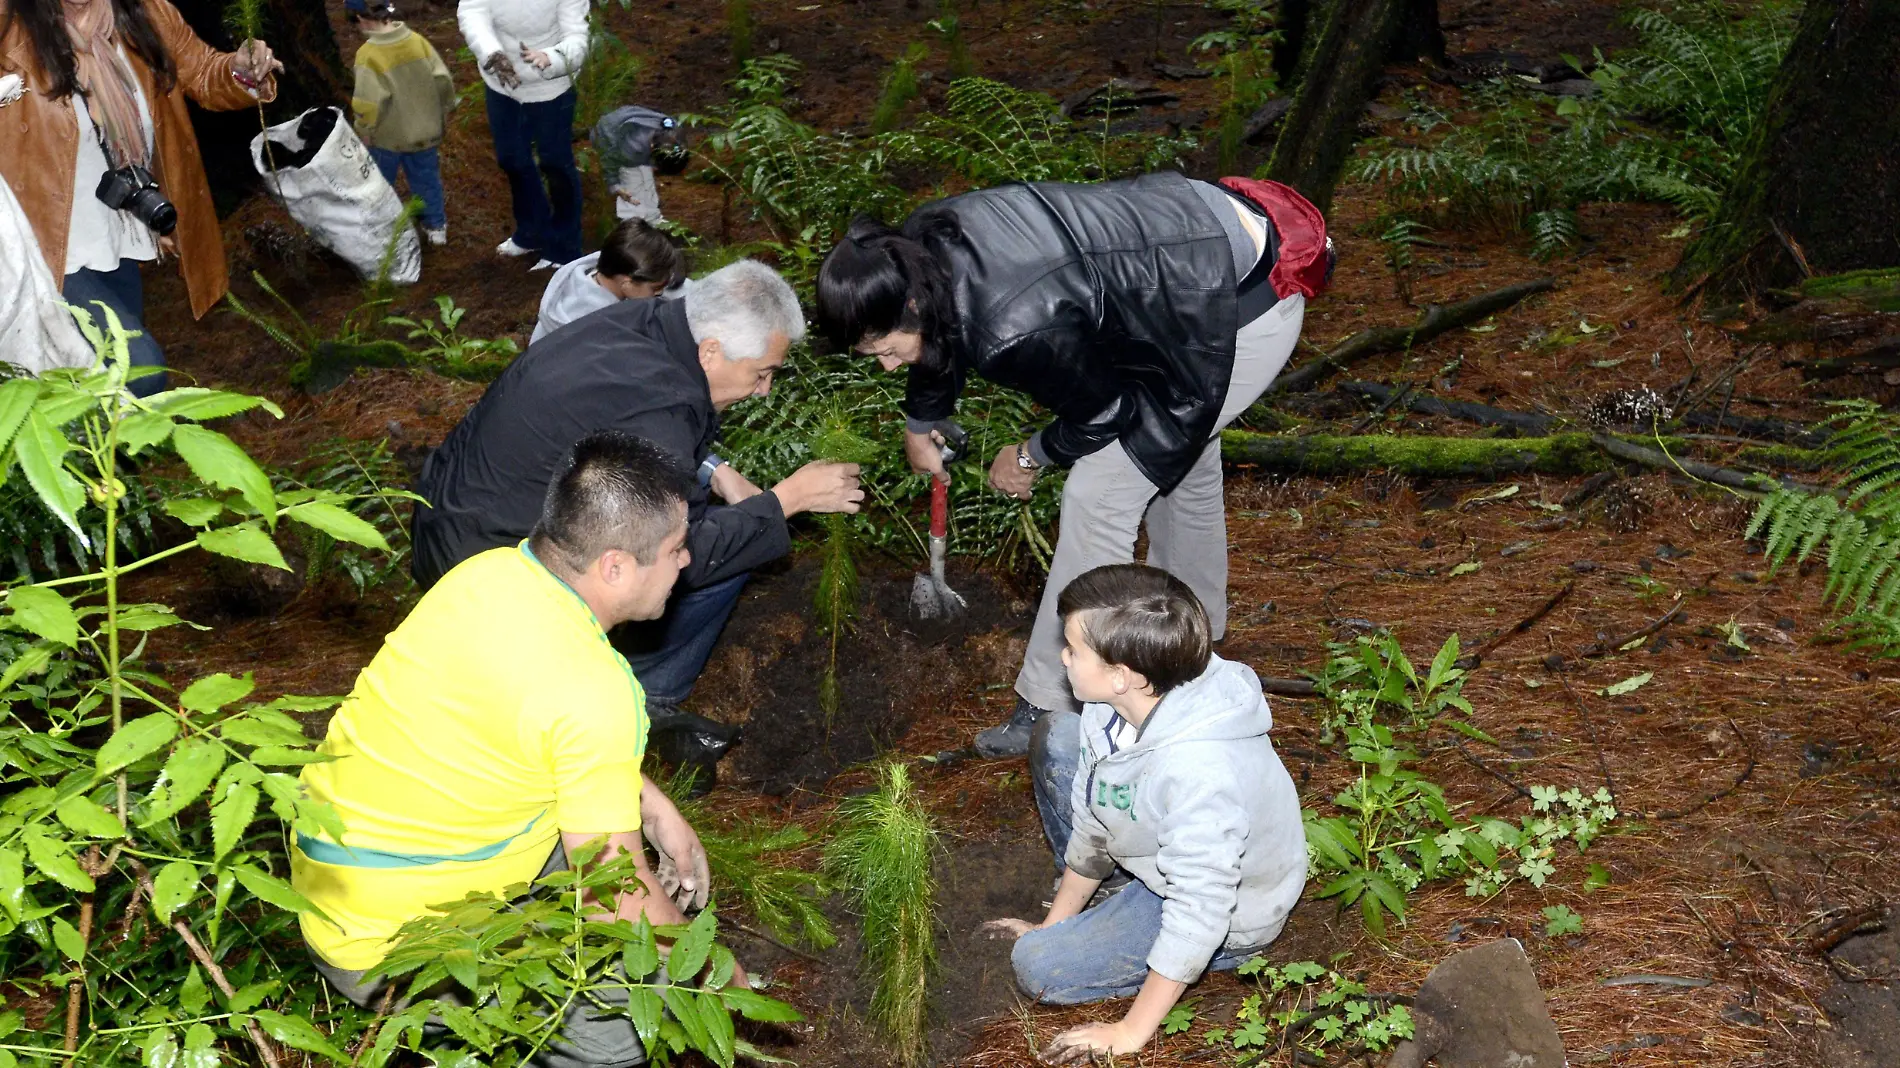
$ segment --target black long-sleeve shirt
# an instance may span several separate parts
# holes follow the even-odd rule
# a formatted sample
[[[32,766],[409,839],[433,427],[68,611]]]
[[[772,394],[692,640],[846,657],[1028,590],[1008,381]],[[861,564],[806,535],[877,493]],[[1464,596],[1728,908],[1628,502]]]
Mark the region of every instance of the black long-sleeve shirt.
[[[681,301],[628,300],[586,316],[532,344],[495,382],[426,463],[418,490],[429,504],[416,506],[412,571],[424,590],[464,559],[491,548],[515,543],[532,532],[553,474],[578,440],[596,431],[613,429],[647,439],[670,451],[689,472],[705,459],[717,435],[719,423]],[[732,506],[713,505],[697,480],[689,503],[687,545],[693,559],[679,579],[685,588],[703,587],[752,569],[789,552],[790,538],[782,506],[769,491]]]

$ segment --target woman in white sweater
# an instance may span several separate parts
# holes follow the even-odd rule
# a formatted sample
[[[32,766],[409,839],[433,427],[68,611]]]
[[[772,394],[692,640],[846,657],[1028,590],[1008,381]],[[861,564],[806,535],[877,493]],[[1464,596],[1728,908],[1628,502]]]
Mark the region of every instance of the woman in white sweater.
[[[457,13],[463,36],[480,63],[496,159],[509,180],[515,231],[496,248],[504,257],[536,256],[535,269],[555,267],[581,256],[581,184],[571,145],[576,96],[571,80],[585,61],[588,45],[588,0],[460,0]]]

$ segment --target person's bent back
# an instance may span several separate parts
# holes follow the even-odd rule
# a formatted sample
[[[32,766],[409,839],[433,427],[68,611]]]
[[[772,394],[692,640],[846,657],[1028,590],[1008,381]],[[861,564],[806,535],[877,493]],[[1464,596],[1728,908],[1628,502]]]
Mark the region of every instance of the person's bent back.
[[[403,922],[427,914],[430,905],[535,880],[560,847],[561,833],[638,835],[642,818],[642,763],[647,729],[644,693],[603,632],[615,623],[658,615],[684,562],[686,477],[656,445],[621,435],[604,433],[583,440],[549,491],[541,522],[527,541],[477,555],[448,573],[387,640],[330,723],[321,753],[332,760],[306,767],[301,778],[313,799],[333,805],[346,830],[340,841],[298,833],[292,856],[293,884],[336,924],[305,914],[302,931],[333,981],[351,995]]]

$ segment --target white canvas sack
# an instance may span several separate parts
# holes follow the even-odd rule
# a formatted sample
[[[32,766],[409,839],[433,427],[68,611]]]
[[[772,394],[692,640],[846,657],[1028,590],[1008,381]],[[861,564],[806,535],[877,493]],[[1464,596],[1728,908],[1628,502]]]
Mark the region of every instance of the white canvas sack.
[[[307,164],[289,168],[280,158],[277,171],[270,171],[263,156],[265,137],[298,151],[307,148],[297,131],[303,116],[271,127],[251,140],[253,162],[268,189],[284,203],[292,217],[320,243],[350,263],[365,280],[377,277],[393,229],[402,216],[403,204],[339,109],[331,108],[338,113],[334,127]],[[420,279],[420,242],[413,226],[404,224],[389,264],[388,281],[410,285]]]
[[[80,333],[43,258],[37,238],[23,210],[4,178],[0,178],[0,249],[19,250],[16,254],[0,255],[0,360],[35,374],[54,368],[83,368],[91,366],[95,353]],[[89,309],[103,328],[98,308]],[[7,87],[0,82],[0,93]]]

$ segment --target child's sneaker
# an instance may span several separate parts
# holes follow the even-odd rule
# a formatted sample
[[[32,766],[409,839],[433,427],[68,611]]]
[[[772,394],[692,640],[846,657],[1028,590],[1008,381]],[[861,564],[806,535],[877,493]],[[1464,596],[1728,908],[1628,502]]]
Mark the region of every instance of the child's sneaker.
[[[520,246],[510,237],[496,247],[496,252],[504,257],[517,258],[534,254],[534,250]]]
[[[425,228],[424,233],[429,244],[435,246],[444,246],[447,242],[447,235],[446,226],[435,228]]]

